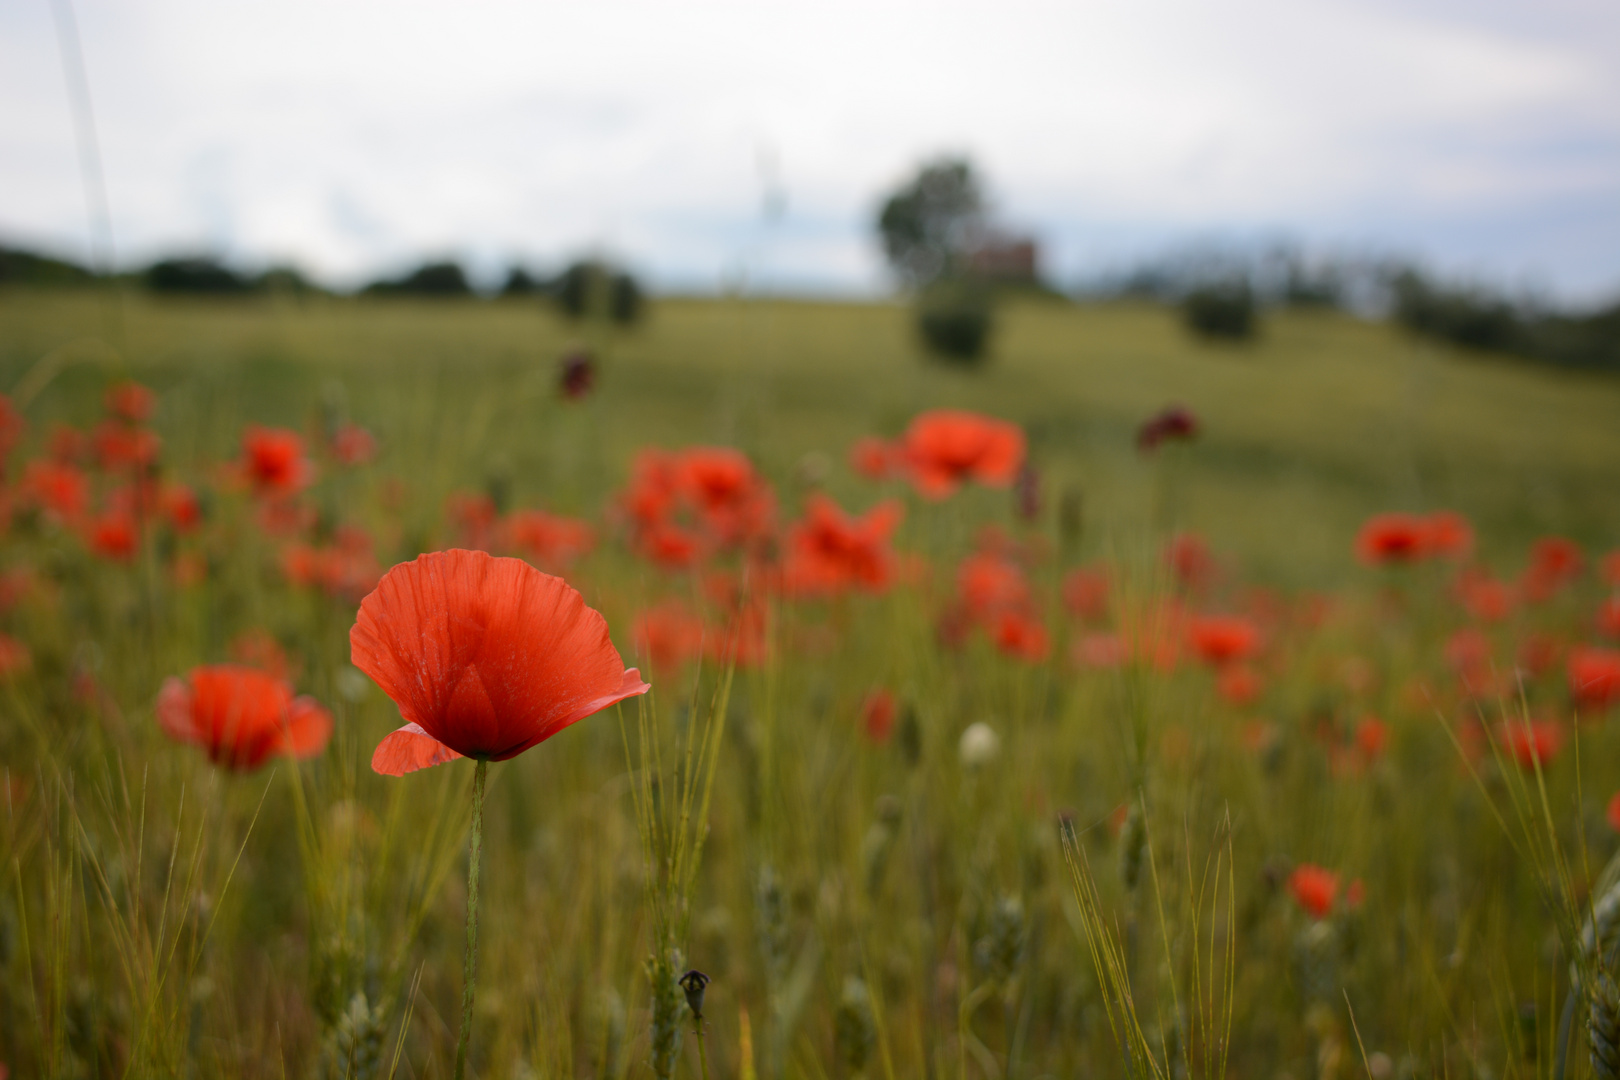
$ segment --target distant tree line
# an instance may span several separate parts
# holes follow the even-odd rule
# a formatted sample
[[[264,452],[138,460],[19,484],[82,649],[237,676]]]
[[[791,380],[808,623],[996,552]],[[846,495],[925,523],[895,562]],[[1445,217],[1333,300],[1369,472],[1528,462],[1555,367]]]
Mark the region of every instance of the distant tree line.
[[[1264,311],[1282,308],[1337,308],[1369,317],[1387,318],[1415,334],[1474,351],[1498,353],[1562,367],[1620,372],[1620,299],[1585,311],[1561,310],[1538,300],[1515,298],[1484,286],[1447,282],[1409,262],[1385,259],[1309,258],[1293,248],[1279,247],[1251,253],[1192,250],[1176,253],[1089,284],[1081,294],[1095,298],[1138,298],[1179,306],[1189,330],[1211,339],[1244,340],[1257,334]]]
[[[645,294],[633,274],[597,259],[581,259],[552,276],[536,275],[523,266],[512,266],[498,294],[503,297],[532,297],[551,300],[568,317],[577,319],[597,315],[624,324],[635,322],[645,310]],[[160,294],[210,296],[242,296],[260,293],[327,294],[331,293],[291,266],[278,266],[256,273],[245,273],[210,255],[193,255],[160,259],[139,270],[118,277]],[[476,294],[463,267],[455,261],[430,261],[400,275],[375,280],[358,289],[358,295],[380,297],[469,297]],[[42,287],[80,286],[96,282],[98,275],[77,263],[0,244],[0,287],[11,285]]]

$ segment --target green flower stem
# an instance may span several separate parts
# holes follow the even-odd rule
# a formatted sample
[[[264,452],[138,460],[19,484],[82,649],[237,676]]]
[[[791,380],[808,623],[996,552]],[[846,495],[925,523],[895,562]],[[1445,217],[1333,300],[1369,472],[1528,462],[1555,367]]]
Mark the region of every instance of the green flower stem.
[[[457,1046],[454,1074],[455,1080],[464,1080],[474,1005],[477,953],[477,913],[480,859],[482,842],[482,810],[485,793],[488,761],[480,759],[477,763],[474,781],[468,878],[467,923],[467,943],[464,960],[464,985],[462,1018]]]

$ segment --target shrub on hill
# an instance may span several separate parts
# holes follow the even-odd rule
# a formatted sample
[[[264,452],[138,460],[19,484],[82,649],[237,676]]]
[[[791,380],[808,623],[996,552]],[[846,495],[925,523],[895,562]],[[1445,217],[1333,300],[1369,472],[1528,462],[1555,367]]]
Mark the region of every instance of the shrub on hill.
[[[59,286],[88,284],[95,279],[95,275],[83,267],[71,262],[42,255],[24,250],[0,246],[0,285]]]
[[[645,304],[643,292],[634,277],[628,273],[594,260],[580,260],[569,266],[553,283],[551,293],[561,311],[571,319],[578,320],[595,315],[603,315],[621,325],[633,324],[641,317]]]
[[[472,291],[462,267],[453,260],[425,264],[399,278],[379,280],[365,287],[361,292],[366,295],[400,295],[445,297],[470,295]]]
[[[221,295],[244,293],[253,287],[252,281],[209,256],[191,256],[166,259],[153,263],[141,275],[143,283],[152,291],[166,293]]]
[[[1251,339],[1255,335],[1257,327],[1256,301],[1253,290],[1246,279],[1236,278],[1227,281],[1208,284],[1190,291],[1182,301],[1182,312],[1185,325],[1194,333],[1204,338],[1238,341]]]

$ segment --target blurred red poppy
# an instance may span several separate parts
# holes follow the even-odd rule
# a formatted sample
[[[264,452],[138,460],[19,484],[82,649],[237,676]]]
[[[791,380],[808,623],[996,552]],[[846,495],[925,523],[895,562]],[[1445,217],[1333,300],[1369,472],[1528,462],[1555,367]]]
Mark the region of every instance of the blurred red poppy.
[[[159,496],[159,503],[175,531],[182,533],[193,532],[201,522],[201,506],[193,490],[187,485],[176,483],[162,485]]]
[[[333,457],[339,464],[349,467],[353,467],[368,463],[375,458],[377,451],[377,442],[374,436],[365,428],[353,423],[345,423],[332,434],[330,441],[330,451]]]
[[[1137,449],[1144,453],[1153,451],[1166,441],[1187,441],[1197,436],[1200,426],[1196,416],[1188,409],[1182,406],[1170,406],[1142,424],[1137,433]]]
[[[114,510],[101,514],[89,523],[86,538],[92,551],[102,558],[119,562],[129,562],[133,560],[139,546],[139,531],[135,518],[128,513]]]
[[[634,668],[627,669],[610,639],[605,619],[562,579],[544,573],[519,560],[459,549],[426,554],[392,568],[362,604],[350,635],[352,660],[394,700],[407,724],[380,742],[372,758],[373,770],[386,775],[400,775],[462,756],[494,761],[511,758],[606,707],[650,689]]]
[[[1196,534],[1186,533],[1173,537],[1165,546],[1163,558],[1181,588],[1189,592],[1202,592],[1214,578],[1216,567],[1214,558],[1204,540]]]
[[[128,426],[112,419],[97,425],[90,437],[97,463],[103,470],[134,469],[147,469],[156,463],[161,451],[161,439],[149,429]]]
[[[1202,661],[1215,666],[1222,666],[1248,659],[1258,652],[1261,638],[1258,626],[1251,620],[1238,616],[1207,615],[1194,617],[1188,625],[1188,638],[1193,650]]]
[[[132,424],[143,423],[150,419],[155,406],[156,396],[150,389],[134,381],[126,380],[116,383],[108,388],[104,396],[104,406],[107,413],[111,416]]]
[[[553,515],[537,509],[514,511],[506,517],[502,525],[507,545],[544,568],[566,569],[593,548],[595,541],[594,532],[585,521]]]
[[[89,485],[84,473],[72,465],[50,460],[36,460],[29,463],[22,478],[21,485],[25,494],[61,520],[72,521],[84,514],[88,501]]]
[[[907,428],[900,445],[906,469],[919,492],[932,500],[950,496],[961,484],[970,479],[989,486],[1006,487],[1013,483],[1024,461],[1026,446],[1025,434],[1017,425],[967,411],[937,410],[918,415]]]
[[[1583,569],[1584,559],[1580,547],[1566,537],[1548,536],[1533,542],[1530,553],[1530,562],[1521,581],[1521,588],[1526,598],[1534,602],[1543,602],[1577,578]]]
[[[7,634],[0,633],[0,677],[8,677],[29,667],[31,663],[31,652],[25,643]]]
[[[1548,767],[1561,749],[1565,739],[1563,726],[1551,720],[1507,720],[1501,725],[1500,736],[1503,747],[1521,768],[1528,770]]]
[[[1424,522],[1423,546],[1425,553],[1441,557],[1459,559],[1466,558],[1472,551],[1474,543],[1474,530],[1466,517],[1454,511],[1443,511],[1430,514]]]
[[[880,481],[889,479],[897,475],[903,465],[900,449],[888,441],[874,436],[865,436],[856,440],[850,451],[850,464],[856,473],[870,480]]]
[[[21,439],[26,426],[26,421],[7,395],[0,393],[0,461],[4,460]]]
[[[880,745],[886,743],[890,738],[898,712],[898,704],[894,694],[885,688],[876,688],[869,692],[862,703],[861,710],[863,730],[867,738]]]
[[[1387,513],[1374,516],[1363,525],[1357,536],[1356,550],[1362,562],[1373,565],[1403,564],[1416,561],[1428,554],[1429,532],[1426,521],[1413,515],[1401,513]]]
[[[256,494],[262,496],[285,496],[302,490],[313,478],[313,466],[305,456],[302,436],[291,430],[250,425],[243,436],[241,468]]]
[[[1457,597],[1470,616],[1482,622],[1496,622],[1505,618],[1512,611],[1514,595],[1508,586],[1483,572],[1464,572],[1459,578],[1455,587]]]
[[[1388,742],[1388,727],[1383,721],[1372,715],[1360,719],[1355,731],[1355,741],[1360,752],[1370,761],[1382,757]]]
[[[156,704],[159,723],[173,739],[199,745],[215,764],[237,770],[251,770],[263,764],[272,754],[306,758],[320,754],[331,735],[332,717],[310,697],[295,697],[289,684],[257,669],[231,664],[196,667],[183,679],[172,677],[165,681]]]
[[[1064,606],[1071,616],[1084,622],[1099,622],[1106,618],[1109,609],[1110,581],[1104,569],[1083,567],[1070,571],[1063,579],[1060,590]]]
[[[1264,685],[1260,675],[1250,665],[1239,663],[1230,663],[1222,667],[1216,682],[1217,693],[1230,704],[1239,707],[1245,707],[1254,703],[1263,691]]]
[[[680,456],[677,465],[680,491],[690,499],[707,530],[723,545],[737,545],[769,533],[776,504],[769,486],[741,451],[725,447],[698,447],[686,450]]]
[[[958,595],[970,618],[982,618],[1003,610],[1023,607],[1030,602],[1030,586],[1022,568],[1015,562],[1001,555],[981,551],[965,558],[958,568],[957,579]]]
[[[702,620],[685,605],[677,601],[667,601],[644,611],[636,619],[631,633],[637,654],[646,660],[653,674],[667,673],[702,655],[704,640],[704,626]]]
[[[991,626],[992,636],[997,648],[1005,655],[1031,662],[1043,661],[1050,653],[1050,642],[1048,633],[1043,623],[1027,611],[1017,610],[1003,610],[997,614]]]
[[[1598,710],[1604,709],[1620,699],[1620,650],[1608,649],[1591,646],[1578,646],[1570,651],[1567,663],[1568,683],[1572,697],[1578,706]]]
[[[1295,900],[1303,910],[1316,919],[1325,918],[1331,913],[1339,887],[1338,874],[1311,864],[1300,864],[1292,872],[1288,881],[1288,887]]]
[[[1617,792],[1608,803],[1606,813],[1606,820],[1612,829],[1620,832],[1620,792]]]
[[[1600,604],[1594,619],[1595,627],[1598,633],[1609,637],[1620,638],[1620,596],[1608,598]]]
[[[888,542],[903,516],[903,508],[893,499],[879,504],[860,517],[852,517],[827,496],[816,493],[806,501],[806,518],[789,528],[783,572],[784,586],[792,593],[828,593],[856,587],[878,593],[893,584],[897,569],[897,559]]]

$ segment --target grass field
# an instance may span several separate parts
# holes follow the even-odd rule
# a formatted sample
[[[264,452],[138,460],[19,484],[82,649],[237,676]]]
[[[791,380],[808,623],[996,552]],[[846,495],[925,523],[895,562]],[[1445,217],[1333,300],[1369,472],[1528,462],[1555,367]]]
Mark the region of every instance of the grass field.
[[[657,1048],[671,950],[709,975],[702,1059],[682,1003],[673,1074],[747,1077],[1552,1076],[1572,963],[1599,989],[1607,951],[1577,943],[1617,843],[1604,811],[1620,780],[1612,703],[1571,674],[1582,650],[1619,665],[1601,620],[1620,571],[1599,561],[1620,544],[1620,383],[1451,353],[1336,314],[1280,313],[1247,348],[1199,344],[1159,307],[1028,304],[1007,309],[990,364],[974,373],[924,363],[899,306],[666,300],[633,332],[567,325],[533,303],[265,299],[206,302],[0,292],[0,378],[28,422],[11,464],[0,631],[28,649],[5,682],[0,1058],[15,1076],[448,1076],[460,1021],[470,762],[389,779],[367,766],[400,711],[349,662],[357,595],[295,581],[286,552],[363,528],[381,567],[460,542],[445,503],[455,493],[493,491],[499,512],[536,507],[591,522],[595,549],[555,565],[607,619],[620,652],[655,688],[489,770],[472,1071],[483,1077],[671,1075]],[[626,541],[621,498],[641,448],[738,447],[773,488],[780,526],[817,490],[854,512],[899,499],[901,570],[885,589],[803,598],[750,578],[794,541],[778,526],[751,552],[662,569]],[[34,507],[21,477],[60,423],[91,430],[121,378],[153,389],[163,477],[198,490],[203,523],[188,533],[145,522],[127,556],[98,555],[92,524]],[[228,659],[247,634],[274,639],[292,684],[331,711],[334,733],[323,755],[233,772],[165,736],[155,713],[164,679]],[[846,455],[859,436],[898,437],[919,413],[964,408],[1019,424],[1041,487],[1036,513],[1021,516],[1009,491],[971,484],[943,502],[855,474]],[[249,423],[297,430],[320,461],[287,529],[227,474]],[[1356,559],[1356,533],[1374,513],[1445,510],[1472,521],[1474,553],[1377,568]],[[759,612],[759,653],[650,666],[632,626],[664,603],[685,604],[721,636]],[[1043,649],[952,629],[975,549],[1029,587],[1015,613],[1038,622]],[[1617,1075],[1589,1062],[1584,1020],[1620,1040],[1620,1005],[1601,992],[1574,1010],[1569,1075]],[[1197,413],[1197,439],[1141,454],[1137,426],[1171,402]],[[559,397],[557,359],[577,339],[597,349],[598,385],[580,402]],[[345,469],[316,449],[341,420],[376,436],[376,460]],[[1059,582],[1083,564],[1108,582],[1101,608],[1066,614]],[[1160,551],[1185,532],[1205,538],[1217,569],[1177,577]],[[1538,579],[1531,543],[1554,534],[1584,550],[1580,567]],[[1197,627],[1228,615],[1258,635],[1224,658]],[[678,812],[710,761],[689,746],[718,746],[706,823]],[[1506,607],[1487,613],[1458,596],[1484,576],[1502,584]],[[668,859],[707,837],[688,888]],[[114,500],[118,475],[89,467],[92,503]],[[895,703],[892,729],[871,719],[878,690]],[[1104,638],[1126,652],[1105,663],[1086,647]]]

